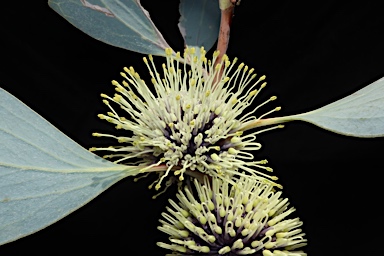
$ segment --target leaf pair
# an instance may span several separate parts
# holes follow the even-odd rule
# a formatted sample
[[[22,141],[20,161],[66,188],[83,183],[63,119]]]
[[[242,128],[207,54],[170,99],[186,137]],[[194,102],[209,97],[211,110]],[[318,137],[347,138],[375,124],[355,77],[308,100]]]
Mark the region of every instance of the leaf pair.
[[[105,43],[125,49],[145,54],[150,54],[163,56],[165,49],[170,47],[152,21],[148,12],[144,9],[139,0],[49,0],[50,7],[79,29],[92,37]],[[180,31],[185,41],[185,45],[199,47],[203,46],[207,49],[211,48],[215,42],[218,34],[220,18],[220,11],[217,0],[181,0],[180,5],[180,10],[181,16],[179,26]],[[163,5],[168,5],[165,1]]]
[[[87,203],[116,182],[127,176],[136,175],[140,168],[114,164],[104,160],[82,148],[14,97],[2,89],[0,89],[0,194],[0,244],[7,243],[37,231],[57,221]],[[313,123],[323,128],[342,134],[361,137],[384,136],[384,79],[381,79],[347,97],[314,111],[298,115],[262,120],[258,124],[250,123],[249,128],[257,126],[296,120],[301,120]]]

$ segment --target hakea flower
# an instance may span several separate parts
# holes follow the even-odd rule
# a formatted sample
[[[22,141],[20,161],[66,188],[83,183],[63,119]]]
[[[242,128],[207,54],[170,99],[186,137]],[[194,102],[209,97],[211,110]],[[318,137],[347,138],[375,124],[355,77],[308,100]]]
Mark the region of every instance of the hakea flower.
[[[176,178],[172,175],[168,176],[171,171],[182,181],[185,173],[195,176],[199,174],[206,174],[231,181],[232,177],[239,174],[238,170],[242,170],[248,175],[262,179],[269,178],[273,180],[278,179],[255,170],[256,167],[269,171],[273,170],[265,165],[267,160],[253,161],[254,155],[248,151],[259,150],[261,145],[255,141],[256,135],[264,131],[283,126],[278,126],[257,131],[244,135],[244,131],[250,128],[249,123],[259,120],[271,112],[278,111],[280,107],[274,109],[257,117],[253,115],[257,109],[267,103],[276,99],[275,95],[259,106],[250,108],[246,115],[241,115],[246,108],[250,106],[262,88],[266,87],[265,76],[260,76],[257,80],[254,69],[250,69],[242,63],[236,67],[237,60],[229,61],[225,54],[221,61],[216,61],[219,53],[215,52],[212,60],[207,60],[203,47],[197,53],[194,48],[187,48],[182,59],[179,52],[175,56],[170,49],[166,50],[166,64],[162,65],[162,78],[159,73],[150,54],[144,61],[149,71],[154,88],[154,93],[150,89],[133,68],[125,68],[121,75],[125,80],[121,84],[116,81],[111,81],[117,92],[112,98],[102,93],[103,101],[111,110],[107,115],[100,114],[99,117],[115,124],[117,129],[123,129],[133,132],[133,137],[116,136],[107,134],[93,133],[94,136],[112,137],[124,145],[98,148],[90,148],[91,151],[100,150],[111,151],[105,158],[117,158],[116,163],[134,159],[139,161],[135,163],[143,166],[142,172],[150,172],[152,167],[164,165],[165,167],[156,181],[156,189],[160,188],[163,179],[171,177],[166,183],[168,187]],[[109,103],[114,102],[126,112],[127,118],[119,115]]]
[[[178,203],[170,199],[170,203],[173,208],[167,206],[167,212],[162,214],[164,220],[160,220],[162,226],[158,226],[159,230],[169,235],[170,244],[158,242],[157,246],[174,251],[172,255],[225,255],[229,256],[240,255],[269,256],[304,256],[308,254],[296,249],[306,245],[305,235],[299,227],[303,225],[299,218],[286,219],[295,209],[289,207],[288,199],[281,198],[281,192],[275,192],[271,183],[267,181],[259,181],[244,177],[239,179],[235,186],[215,177],[210,179],[206,176],[201,184],[195,179],[193,189],[190,185],[185,187],[184,192],[180,189],[177,195]]]

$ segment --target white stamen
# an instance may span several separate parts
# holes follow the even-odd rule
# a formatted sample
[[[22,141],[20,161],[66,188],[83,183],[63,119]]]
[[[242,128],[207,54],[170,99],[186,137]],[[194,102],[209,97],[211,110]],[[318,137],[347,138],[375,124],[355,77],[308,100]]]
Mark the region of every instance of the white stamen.
[[[228,181],[233,183],[232,178],[240,172],[245,171],[254,178],[261,180],[275,177],[261,174],[255,167],[269,171],[273,169],[262,166],[257,162],[247,162],[253,159],[253,151],[260,149],[261,145],[255,141],[259,130],[243,136],[243,132],[246,127],[245,123],[250,120],[257,120],[279,109],[279,107],[257,117],[253,115],[262,106],[276,99],[275,95],[243,115],[246,109],[251,106],[255,98],[266,85],[264,75],[256,79],[255,69],[250,69],[242,63],[236,67],[237,58],[230,62],[227,56],[223,56],[221,62],[216,63],[219,53],[215,52],[211,61],[206,59],[204,49],[187,48],[182,56],[190,62],[190,66],[186,66],[186,61],[181,65],[181,53],[173,55],[171,50],[166,49],[166,62],[161,66],[162,72],[158,71],[151,55],[142,59],[149,71],[154,90],[151,90],[132,67],[125,67],[121,75],[125,79],[121,84],[116,81],[112,81],[117,93],[112,97],[102,94],[103,100],[110,110],[109,115],[99,115],[100,118],[115,124],[117,129],[124,129],[133,132],[133,137],[111,135],[98,133],[93,136],[114,138],[120,143],[127,143],[129,146],[93,147],[92,151],[104,150],[117,153],[107,155],[108,158],[118,158],[115,163],[122,163],[136,158],[144,170],[150,170],[148,166],[154,167],[164,163],[168,168],[157,181],[155,188],[159,189],[166,178],[172,179],[171,171],[179,178],[174,180],[184,181],[184,174],[188,171],[194,171],[199,172]],[[128,113],[129,119],[123,118],[109,103],[114,102]],[[261,131],[266,131],[277,127],[273,127]]]

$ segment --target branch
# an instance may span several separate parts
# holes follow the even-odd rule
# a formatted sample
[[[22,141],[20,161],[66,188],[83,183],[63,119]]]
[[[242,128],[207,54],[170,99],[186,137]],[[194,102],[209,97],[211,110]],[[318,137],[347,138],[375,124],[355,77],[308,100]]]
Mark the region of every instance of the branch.
[[[293,115],[289,116],[279,117],[274,118],[260,119],[249,121],[245,123],[244,123],[240,129],[243,131],[244,131],[259,127],[273,125],[279,124],[292,121],[299,120],[298,118],[294,118],[298,115]]]
[[[228,46],[230,34],[230,26],[231,24],[235,6],[236,0],[219,0],[219,4],[221,11],[221,18],[219,34],[218,38],[217,49],[220,53],[217,60],[217,63],[220,63],[222,56],[226,53]]]

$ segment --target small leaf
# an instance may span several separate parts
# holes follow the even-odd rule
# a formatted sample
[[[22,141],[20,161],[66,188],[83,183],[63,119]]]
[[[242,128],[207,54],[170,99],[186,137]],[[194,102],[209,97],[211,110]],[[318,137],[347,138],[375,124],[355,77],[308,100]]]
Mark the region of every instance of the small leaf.
[[[0,244],[7,243],[40,230],[64,217],[84,205],[112,185],[123,178],[138,173],[139,168],[113,164],[89,152],[70,139],[25,105],[7,92],[0,88],[0,220]]]
[[[180,20],[178,26],[181,33],[184,39],[186,45],[190,47],[199,47],[203,46],[207,51],[212,48],[218,37],[220,22],[220,13],[219,4],[217,0],[181,0],[180,3],[179,10],[181,15]]]
[[[170,47],[166,42],[161,34],[152,22],[148,13],[141,5],[139,0],[48,0],[49,6],[76,27],[92,37],[105,43],[125,49],[145,54],[164,55],[164,49]]]
[[[316,110],[296,115],[251,121],[245,124],[245,129],[249,129],[261,126],[276,124],[290,121],[299,120],[309,122],[327,130],[344,135],[359,137],[379,137],[384,136],[384,78],[382,78],[350,95]]]

